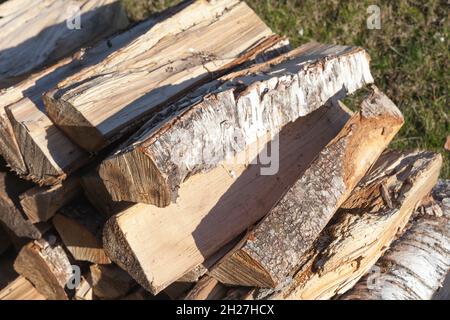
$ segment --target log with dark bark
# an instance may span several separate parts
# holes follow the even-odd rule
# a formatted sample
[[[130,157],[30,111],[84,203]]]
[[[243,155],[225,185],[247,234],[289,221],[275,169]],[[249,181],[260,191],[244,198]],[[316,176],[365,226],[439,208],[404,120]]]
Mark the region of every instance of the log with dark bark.
[[[21,207],[18,196],[33,186],[31,184],[18,178],[13,173],[0,172],[0,221],[4,223],[6,227],[15,233],[19,237],[25,237],[34,239],[38,239],[48,230],[49,226],[45,223],[33,224],[25,215]]]
[[[25,214],[32,223],[36,223],[49,220],[58,210],[82,193],[80,181],[79,177],[73,177],[57,185],[49,187],[35,187],[28,190],[20,195],[20,204]]]
[[[128,22],[125,13],[117,0],[85,0],[81,1],[71,0],[48,0],[44,2],[40,0],[10,0],[0,5],[0,26],[2,33],[0,40],[0,89],[13,85],[28,75],[34,70],[63,58],[79,48],[93,43],[97,40],[114,33],[118,30],[127,26]]]
[[[450,180],[440,180],[433,190],[433,195],[436,200],[436,209],[430,208],[423,213],[419,212],[412,220],[408,229],[377,262],[373,269],[356,284],[354,288],[344,295],[342,299],[389,300],[430,300],[439,288],[443,285],[450,268]],[[420,196],[416,192],[415,196]]]
[[[393,102],[372,85],[371,91],[361,104],[361,110],[352,117],[341,131],[320,153],[311,165],[260,223],[250,230],[242,242],[217,265],[212,272],[213,276],[223,283],[228,284],[274,288],[284,281],[286,277],[299,263],[304,254],[311,246],[322,230],[356,185],[384,150],[403,124],[403,117]]]
[[[100,150],[125,134],[135,129],[159,107],[163,107],[168,102],[203,82],[211,80],[211,73],[219,72],[237,64],[241,55],[272,35],[271,31],[244,2],[233,0],[203,1],[194,2],[168,18],[162,21],[127,46],[116,52],[103,61],[59,83],[56,88],[44,96],[47,111],[50,117],[72,140],[85,149],[92,152]]]
[[[339,107],[326,106],[310,114],[285,127],[278,137],[278,156],[273,155],[273,165],[277,164],[278,172],[274,175],[262,175],[261,171],[265,166],[241,161],[246,157],[239,153],[234,164],[224,165],[207,172],[193,176],[181,186],[177,203],[164,208],[143,204],[137,204],[109,219],[104,231],[104,245],[109,257],[129,273],[142,285],[153,293],[157,293],[212,256],[226,244],[234,239],[269,212],[273,206],[306,169],[327,143],[331,141],[342,128],[350,116],[347,111]],[[267,145],[262,144],[255,150],[260,150]]]
[[[19,276],[7,286],[0,291],[0,300],[46,300],[44,296],[40,294],[32,284],[28,280],[21,276]]]
[[[66,286],[72,278],[73,274],[73,270],[68,256],[64,250],[60,242],[56,236],[47,233],[43,238],[33,241],[22,248],[17,257],[14,263],[14,269],[22,276],[28,280],[36,287],[37,291],[47,299],[54,300],[66,300],[69,296],[66,290]]]
[[[211,170],[245,150],[253,143],[265,135],[275,136],[287,124],[312,112],[328,101],[352,92],[373,81],[369,69],[369,57],[365,51],[357,48],[310,43],[272,60],[226,76],[201,88],[196,92],[168,108],[162,113],[147,123],[130,141],[102,163],[98,171],[113,199],[166,206],[177,199],[179,185],[191,176]]]
[[[107,257],[102,245],[102,238],[101,240],[102,230],[106,219],[101,215],[82,197],[76,199],[71,203],[61,208],[52,220],[53,223],[64,244],[67,249],[77,261],[86,261],[99,264],[107,264],[111,263],[110,259]]]

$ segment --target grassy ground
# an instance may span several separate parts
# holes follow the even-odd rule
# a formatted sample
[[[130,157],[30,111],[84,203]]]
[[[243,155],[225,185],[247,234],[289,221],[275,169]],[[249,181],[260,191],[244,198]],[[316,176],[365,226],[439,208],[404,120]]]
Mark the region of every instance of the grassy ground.
[[[372,71],[376,82],[401,109],[405,117],[406,123],[397,138],[392,142],[391,147],[397,149],[408,149],[417,148],[433,150],[441,153],[445,159],[441,177],[450,178],[450,152],[443,149],[446,136],[450,134],[450,108],[448,99],[449,75],[448,65],[450,61],[448,43],[449,30],[448,11],[449,5],[446,0],[411,1],[351,0],[344,1],[332,0],[299,0],[295,1],[259,0],[246,1],[275,32],[288,36],[295,47],[312,40],[321,42],[358,45],[368,50],[372,59]],[[137,20],[180,1],[172,0],[148,1],[142,0],[122,0],[130,16]],[[372,4],[378,5],[381,13],[381,30],[371,30],[366,27],[367,9]]]

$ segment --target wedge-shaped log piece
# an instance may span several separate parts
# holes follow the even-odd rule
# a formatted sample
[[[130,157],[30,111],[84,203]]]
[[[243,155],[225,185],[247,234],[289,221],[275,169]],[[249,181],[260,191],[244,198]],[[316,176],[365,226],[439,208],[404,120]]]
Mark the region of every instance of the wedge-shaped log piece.
[[[394,152],[382,156],[374,171],[365,178],[342,207],[335,220],[324,231],[316,246],[310,252],[310,257],[293,278],[292,284],[277,297],[288,299],[327,299],[345,292],[353,286],[375,263],[401,233],[415,209],[419,205],[422,198],[430,193],[438,178],[442,160],[442,156],[429,152],[416,152],[401,154]]]
[[[32,223],[36,223],[49,220],[60,209],[82,193],[80,181],[79,177],[72,177],[58,185],[47,187],[35,187],[28,190],[20,195],[20,203],[22,208],[26,215]]]
[[[49,0],[45,1],[37,0],[11,0],[0,4],[0,27],[2,34],[0,41],[0,88],[4,88],[16,83],[25,77],[31,72],[45,65],[56,61],[82,47],[93,43],[97,40],[112,34],[118,30],[127,26],[128,22],[125,14],[117,0]]]
[[[53,223],[67,249],[77,261],[87,261],[99,264],[107,264],[112,262],[106,255],[102,245],[102,241],[101,236],[103,227],[106,219],[101,215],[90,205],[86,199],[81,197],[76,199],[71,203],[59,210],[52,220]]]
[[[129,30],[102,42],[91,49],[87,50],[82,49],[70,59],[66,59],[25,81],[1,94],[0,105],[0,134],[4,139],[5,143],[0,143],[0,150],[5,156],[12,169],[21,175],[42,185],[56,184],[89,161],[89,156],[58,129],[48,117],[45,111],[41,96],[45,92],[55,87],[58,82],[82,70],[86,70],[88,66],[95,65],[102,61],[111,54],[118,51],[140,36],[145,34],[153,40],[158,37],[163,37],[168,30],[158,27],[161,22],[177,13],[179,18],[193,12],[191,6],[198,8],[199,3],[185,2],[176,7],[165,11],[153,19],[141,23]],[[284,52],[288,42],[278,37],[273,36],[257,45],[230,64],[233,66],[248,63],[255,57],[258,61],[262,58],[268,59],[277,54],[277,50]],[[253,40],[255,44],[260,38],[256,35]],[[6,111],[2,109],[7,106]]]
[[[262,65],[258,65],[246,70],[229,75],[209,87],[199,89],[209,93],[199,101],[200,94],[193,94],[191,101],[187,98],[172,107],[172,114],[169,118],[161,116],[151,120],[131,140],[128,146],[122,148],[103,162],[99,172],[114,200],[121,200],[154,204],[164,207],[176,199],[179,185],[188,177],[211,169],[245,149],[263,135],[268,133],[274,136],[287,124],[314,111],[330,99],[339,97],[352,92],[373,81],[369,69],[369,58],[364,50],[350,47],[314,44],[308,44]]]
[[[403,124],[403,117],[391,100],[373,86],[369,95],[361,104],[361,110],[352,117],[341,131],[320,153],[313,163],[260,223],[251,230],[239,245],[215,267],[212,273],[220,282],[227,284],[266,287],[277,287],[296,266],[333,215],[349,195],[359,181],[380,155]]]
[[[14,263],[14,270],[28,280],[35,286],[39,293],[43,295],[46,299],[55,300],[64,300],[68,299],[68,295],[66,291],[66,286],[69,282],[73,274],[73,270],[69,258],[60,243],[56,236],[47,233],[43,238],[33,241],[22,248],[17,257]]]
[[[0,300],[45,300],[44,296],[40,294],[28,280],[21,276],[19,276],[12,282],[7,286],[0,291]]]
[[[228,68],[237,57],[267,37],[271,36],[272,32],[244,2],[219,0],[211,2],[203,0],[196,1],[185,9],[156,25],[151,30],[98,64],[59,83],[56,89],[49,92],[44,98],[49,116],[72,140],[88,151],[98,151],[119,138],[125,133],[138,127],[158,107],[179,96],[200,83],[211,79],[211,73]]]
[[[349,113],[338,107],[324,107],[303,118],[285,127],[278,137],[278,158],[274,155],[271,162],[279,168],[277,174],[269,175],[261,175],[261,169],[267,169],[266,165],[254,163],[244,162],[246,155],[239,154],[235,163],[225,164],[205,173],[195,175],[180,186],[178,201],[163,209],[151,205],[137,204],[110,219],[104,229],[104,246],[110,258],[127,271],[142,285],[148,290],[157,293],[212,256],[224,246],[265,215],[304,171],[322,149],[342,128],[349,117]],[[255,157],[265,146],[266,140],[259,147],[255,147]],[[276,138],[271,145],[276,146]]]
[[[23,211],[20,204],[19,195],[32,187],[31,183],[24,181],[20,179],[12,173],[0,172],[0,221],[4,223],[6,227],[10,229],[17,237],[25,237],[34,239],[38,239],[47,231],[49,226],[45,223],[33,224],[27,217]]]
[[[411,222],[409,228],[376,263],[369,273],[365,276],[348,292],[344,295],[343,299],[386,300],[430,300],[434,294],[444,282],[447,274],[450,270],[450,180],[440,180],[433,190],[433,195],[436,200],[437,210],[431,211],[424,214],[418,213]]]

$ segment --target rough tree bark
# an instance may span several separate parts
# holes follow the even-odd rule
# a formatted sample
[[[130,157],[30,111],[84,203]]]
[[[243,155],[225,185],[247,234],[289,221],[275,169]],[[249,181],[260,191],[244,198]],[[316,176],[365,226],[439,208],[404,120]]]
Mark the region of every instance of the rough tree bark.
[[[372,85],[371,93],[361,104],[361,110],[352,117],[341,131],[322,151],[306,171],[260,223],[250,230],[241,243],[220,262],[212,271],[213,276],[223,283],[228,284],[274,288],[284,281],[286,276],[297,266],[304,254],[310,247],[336,211],[345,200],[356,185],[384,150],[403,124],[403,117],[393,102]]]
[[[408,229],[377,262],[372,271],[362,278],[342,299],[387,300],[430,300],[443,283],[450,269],[450,180],[440,180],[433,190],[433,195],[436,200],[436,209],[426,210],[417,214],[412,220]]]
[[[287,124],[315,110],[331,99],[353,92],[372,80],[369,69],[369,57],[364,50],[350,47],[321,45],[312,43],[301,47],[271,61],[227,76],[217,82],[203,87],[199,91],[207,91],[207,95],[195,94],[170,107],[167,112],[163,113],[147,123],[141,131],[130,139],[128,146],[124,146],[102,163],[99,172],[114,200],[121,200],[153,204],[165,206],[176,199],[179,185],[190,176],[210,170],[244,150],[262,136],[269,134],[274,136]]]
[[[59,241],[54,235],[46,234],[43,238],[33,241],[22,248],[17,257],[14,263],[14,270],[32,283],[36,288],[39,293],[49,300],[64,300],[68,299],[68,295],[66,291],[66,286],[73,274],[71,264],[69,258],[65,252]]]
[[[37,0],[11,0],[0,4],[0,27],[2,34],[0,41],[0,89],[10,86],[24,78],[33,71],[45,65],[56,61],[68,55],[79,48],[93,43],[97,40],[114,33],[128,25],[128,20],[118,1],[114,0],[49,0],[45,1]],[[75,23],[77,12],[79,16],[80,28],[70,23]]]
[[[272,161],[278,165],[278,173],[274,175],[262,175],[261,170],[267,168],[263,165],[240,162],[247,155],[238,154],[235,165],[224,165],[210,171],[193,176],[180,187],[180,197],[176,203],[164,208],[138,203],[108,220],[104,233],[104,245],[109,257],[134,277],[137,282],[153,293],[157,293],[212,256],[221,248],[239,235],[265,215],[287,190],[306,169],[323,148],[342,128],[350,116],[348,112],[338,107],[327,106],[318,110],[285,127],[278,137],[278,158],[274,155]],[[259,147],[266,147],[265,142]]]
[[[245,3],[235,0],[201,1],[194,2],[179,12],[155,25],[151,30],[98,64],[62,81],[57,87],[44,96],[47,112],[51,119],[75,142],[83,148],[92,152],[98,151],[121,137],[126,133],[138,128],[157,109],[203,82],[211,80],[212,73],[222,72],[235,64],[240,55],[274,34]]]
[[[0,221],[19,237],[25,237],[34,239],[38,239],[48,230],[49,226],[45,223],[33,224],[25,215],[21,207],[19,199],[20,194],[31,188],[31,184],[25,181],[21,180],[12,173],[0,172]]]

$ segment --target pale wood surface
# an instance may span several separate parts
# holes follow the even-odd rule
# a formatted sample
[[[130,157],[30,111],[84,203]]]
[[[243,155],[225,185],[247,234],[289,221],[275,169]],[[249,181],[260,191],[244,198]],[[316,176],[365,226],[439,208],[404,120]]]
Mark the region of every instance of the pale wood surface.
[[[128,24],[127,18],[118,1],[114,0],[48,0],[44,1],[38,0],[10,0],[0,4],[0,28],[2,32],[0,38],[0,89],[12,85],[25,77],[31,72],[45,65],[60,59],[81,47],[94,43],[98,39],[112,34]],[[70,29],[67,23],[68,19],[71,23],[75,13],[72,8],[78,10],[80,17],[80,29]]]
[[[276,288],[299,263],[304,254],[310,247],[331,218],[359,181],[384,150],[403,124],[403,117],[397,107],[381,92],[373,85],[371,91],[361,104],[361,110],[352,117],[341,131],[320,153],[312,164],[261,222],[250,231],[239,245],[213,269],[212,273],[220,282],[228,284]]]
[[[57,88],[44,96],[47,111],[51,119],[79,145],[88,151],[98,151],[128,132],[135,129],[159,107],[201,83],[211,79],[211,74],[225,68],[243,53],[273,34],[270,30],[244,2],[220,0],[211,2],[197,1],[157,24],[145,34],[141,36],[127,46],[110,55],[107,59],[59,83]]]
[[[329,100],[352,92],[373,80],[369,70],[369,57],[363,49],[341,46],[330,46],[310,43],[267,62],[228,75],[216,82],[201,87],[197,92],[173,105],[149,122],[130,140],[128,145],[121,148],[102,163],[99,172],[113,199],[153,204],[164,206],[176,200],[178,188],[181,182],[193,175],[210,170],[222,162],[232,158],[244,150],[262,136],[269,134],[274,136],[287,124],[314,111]]]
[[[433,195],[440,210],[432,210],[428,213],[418,213],[410,223],[411,225],[408,229],[377,262],[373,273],[369,273],[360,280],[348,293],[344,295],[343,299],[397,300],[430,300],[439,288],[443,285],[449,285],[445,281],[446,276],[450,270],[450,180],[440,180],[433,190]]]
[[[56,215],[52,219],[53,224],[67,249],[77,261],[87,261],[92,263],[105,264],[111,263],[110,259],[107,257],[102,245],[101,234],[106,219],[101,215],[83,198],[79,197],[69,204],[60,209]]]
[[[61,208],[82,193],[80,181],[78,177],[72,177],[57,185],[48,187],[40,187],[38,186],[30,189],[20,195],[20,204],[25,214],[32,223],[36,223],[49,220],[55,214],[57,210]]]
[[[44,296],[40,294],[32,284],[28,280],[21,276],[18,277],[6,287],[0,291],[0,300],[46,300]]]
[[[127,271],[143,286],[154,293],[158,292],[206,260],[222,247],[243,232],[249,226],[264,216],[310,164],[323,148],[342,128],[350,115],[341,108],[324,107],[284,128],[279,137],[279,172],[275,175],[260,175],[261,166],[237,162],[234,166],[224,165],[205,173],[195,175],[181,185],[179,201],[164,208],[143,204],[137,204],[110,219],[104,230],[104,245],[110,258]],[[265,142],[259,145],[259,150],[265,146]]]

